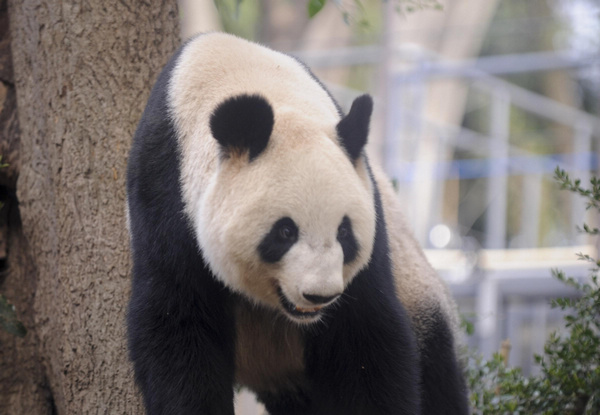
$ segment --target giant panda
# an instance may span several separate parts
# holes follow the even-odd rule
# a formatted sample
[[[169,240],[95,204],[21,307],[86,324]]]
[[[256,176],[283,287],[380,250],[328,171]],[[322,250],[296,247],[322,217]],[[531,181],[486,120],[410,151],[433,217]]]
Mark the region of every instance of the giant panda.
[[[453,302],[404,224],[394,191],[379,168],[370,164],[365,151],[373,102],[367,94],[356,99],[345,115],[329,93],[302,63],[289,56],[225,33],[202,34],[183,45],[164,68],[154,87],[134,137],[128,162],[127,189],[133,272],[131,297],[128,312],[128,344],[135,375],[148,414],[234,414],[233,395],[236,384],[253,390],[270,415],[403,414],[468,414],[465,386],[455,352],[456,311]]]

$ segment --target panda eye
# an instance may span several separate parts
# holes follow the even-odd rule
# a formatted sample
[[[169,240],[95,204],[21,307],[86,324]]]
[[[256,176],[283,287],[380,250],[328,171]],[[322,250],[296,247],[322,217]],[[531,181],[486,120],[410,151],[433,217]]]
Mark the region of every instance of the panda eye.
[[[341,245],[344,257],[344,264],[347,264],[353,261],[356,257],[359,250],[359,246],[357,241],[353,233],[352,224],[348,216],[344,216],[338,228],[337,239],[340,244]]]
[[[348,228],[343,224],[338,228],[337,237],[339,239],[343,239],[347,237],[349,232],[348,233]]]
[[[298,229],[292,218],[286,217],[279,220],[274,226],[272,230],[274,236],[276,241],[287,244],[296,242],[298,238]]]
[[[299,229],[293,220],[288,217],[283,217],[273,224],[270,231],[264,236],[258,247],[258,252],[261,258],[268,263],[276,263],[283,258],[283,257],[298,240]]]
[[[279,238],[285,241],[287,241],[291,240],[295,237],[295,233],[293,229],[289,226],[288,225],[284,225],[279,228],[278,234]]]

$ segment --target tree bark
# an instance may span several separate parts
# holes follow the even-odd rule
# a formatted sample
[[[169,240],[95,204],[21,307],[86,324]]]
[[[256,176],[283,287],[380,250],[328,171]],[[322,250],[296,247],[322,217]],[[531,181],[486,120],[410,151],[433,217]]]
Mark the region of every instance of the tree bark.
[[[77,2],[54,0],[10,0],[9,4],[14,70],[20,128],[20,169],[16,192],[23,228],[15,226],[9,257],[11,271],[2,287],[3,292],[14,293],[16,305],[29,332],[24,339],[1,344],[0,369],[9,368],[16,377],[2,380],[15,383],[9,387],[0,387],[0,413],[133,414],[142,412],[126,350],[125,318],[130,282],[128,239],[124,216],[126,163],[130,141],[155,78],[179,43],[179,23],[175,0],[100,2]],[[11,359],[29,353],[30,366],[24,358]]]
[[[17,115],[16,96],[13,73],[9,26],[8,5],[6,0],[0,0],[0,153],[3,162],[9,165],[0,169],[0,292],[15,306],[23,323],[28,327],[34,327],[32,308],[35,288],[34,270],[26,241],[23,236],[16,198],[16,185],[19,169],[19,127]],[[0,414],[51,414],[53,409],[52,399],[37,351],[37,339],[34,332],[22,339],[0,330]]]
[[[16,97],[13,72],[9,28],[8,24],[9,20],[7,4],[7,0],[0,0],[0,154],[2,157],[2,164],[7,163],[8,166],[0,170],[0,186],[15,190],[16,185],[17,175],[19,168],[18,143],[19,137],[19,129],[16,108]]]

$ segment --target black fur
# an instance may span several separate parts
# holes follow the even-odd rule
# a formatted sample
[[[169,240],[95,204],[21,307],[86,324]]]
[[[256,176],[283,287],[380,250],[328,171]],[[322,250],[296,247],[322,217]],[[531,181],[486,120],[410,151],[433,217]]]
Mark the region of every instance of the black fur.
[[[219,143],[226,154],[230,155],[234,153],[241,154],[248,150],[250,161],[254,160],[267,146],[272,130],[274,122],[273,109],[266,99],[258,95],[240,95],[228,99],[221,103],[214,111],[210,120],[210,126],[213,136]]]
[[[229,304],[231,295],[212,275],[203,261],[189,223],[185,220],[179,182],[179,157],[174,129],[167,112],[167,83],[178,55],[176,55],[162,72],[152,92],[134,138],[129,160],[127,184],[132,242],[133,276],[131,296],[128,313],[128,332],[130,356],[133,362],[136,380],[143,393],[147,414],[206,414],[233,415],[234,338],[233,317]]]
[[[380,197],[374,184],[377,223],[373,252],[367,268],[360,272],[349,285],[339,303],[307,337],[305,356],[308,376],[312,382],[314,407],[307,413],[320,415],[331,414],[377,414],[412,415],[420,413],[419,387],[415,380],[420,378],[418,368],[415,363],[418,359],[415,341],[406,312],[396,296],[390,260],[388,243]]]
[[[423,314],[428,314],[428,319],[433,323],[425,333],[421,333],[420,356],[423,414],[436,414],[461,415],[470,413],[467,397],[467,389],[454,352],[454,344],[452,332],[440,310],[430,310],[422,310]]]
[[[344,259],[344,264],[351,263],[355,259],[357,255],[359,250],[359,246],[357,242],[352,229],[352,225],[350,219],[345,215],[338,229],[337,239],[341,246],[343,251]]]
[[[309,394],[310,389],[305,387],[305,388],[299,388],[291,393],[285,393],[261,392],[257,393],[257,397],[260,402],[264,403],[270,415],[316,415],[311,409],[311,402],[312,398]]]
[[[360,156],[368,138],[370,119],[373,107],[373,103],[372,98],[368,95],[362,95],[354,100],[349,113],[337,124],[337,132],[343,146],[352,160],[356,160]]]
[[[269,233],[264,237],[259,245],[258,250],[261,257],[265,262],[272,263],[278,262],[285,254],[294,245],[298,238],[298,233],[299,231],[294,221],[290,217],[285,217],[278,220],[272,227]]]

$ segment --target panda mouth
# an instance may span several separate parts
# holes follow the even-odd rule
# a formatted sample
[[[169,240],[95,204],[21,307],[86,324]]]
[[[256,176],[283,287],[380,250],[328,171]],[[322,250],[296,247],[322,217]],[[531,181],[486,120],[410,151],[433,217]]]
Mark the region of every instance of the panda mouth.
[[[289,301],[279,286],[278,285],[277,290],[280,302],[286,312],[295,317],[300,318],[313,318],[321,314],[321,310],[323,309],[323,306],[319,306],[307,308],[303,308],[296,306],[293,302]]]

